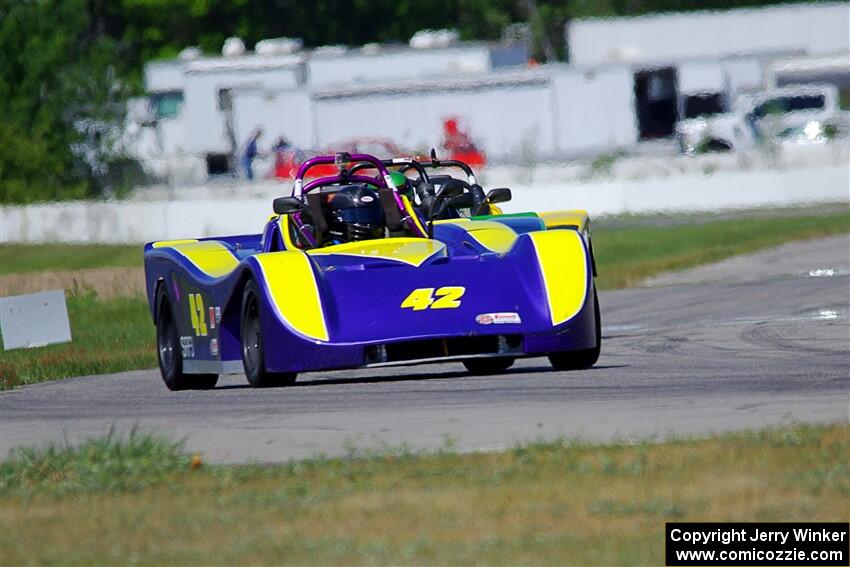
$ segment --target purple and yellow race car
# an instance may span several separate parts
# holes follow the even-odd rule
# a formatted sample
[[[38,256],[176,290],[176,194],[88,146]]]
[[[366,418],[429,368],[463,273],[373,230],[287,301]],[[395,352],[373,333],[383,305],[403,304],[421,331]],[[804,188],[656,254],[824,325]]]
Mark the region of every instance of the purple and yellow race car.
[[[600,319],[588,217],[584,211],[490,215],[445,218],[445,209],[479,209],[467,184],[443,183],[425,206],[398,190],[384,161],[365,154],[314,157],[299,167],[291,196],[274,199],[274,213],[260,234],[147,243],[144,250],[147,293],[156,330],[159,363],[165,384],[171,389],[212,388],[221,374],[244,373],[252,386],[292,385],[298,372],[454,361],[461,361],[471,373],[490,373],[505,370],[519,357],[547,356],[557,370],[589,368],[597,361],[600,350]],[[339,174],[305,182],[305,175],[312,167],[338,165]],[[369,164],[378,174],[367,176],[352,170],[354,164]],[[495,191],[488,198],[505,199],[505,191]]]

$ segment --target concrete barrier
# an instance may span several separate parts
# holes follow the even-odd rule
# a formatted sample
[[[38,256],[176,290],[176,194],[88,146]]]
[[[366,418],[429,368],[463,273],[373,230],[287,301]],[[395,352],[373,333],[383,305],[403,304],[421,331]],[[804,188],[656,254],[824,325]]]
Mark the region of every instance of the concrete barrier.
[[[709,175],[693,174],[639,181],[631,180],[596,181],[578,184],[549,182],[542,186],[512,184],[514,200],[503,208],[506,212],[539,211],[578,208],[587,209],[592,215],[628,213],[710,211],[768,206],[786,206],[850,200],[850,172],[845,164],[785,170],[725,171]],[[0,243],[82,242],[87,243],[138,243],[152,240],[235,234],[258,233],[271,212],[271,200],[267,197],[237,197],[230,191],[227,197],[192,200],[92,202],[69,202],[24,206],[0,207]],[[494,179],[490,186],[500,186]]]

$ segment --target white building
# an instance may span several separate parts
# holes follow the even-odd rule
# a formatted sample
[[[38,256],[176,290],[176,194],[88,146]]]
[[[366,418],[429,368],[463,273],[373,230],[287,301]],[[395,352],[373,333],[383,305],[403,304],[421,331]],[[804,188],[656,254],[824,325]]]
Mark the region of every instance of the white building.
[[[146,119],[135,121],[136,152],[149,169],[178,183],[232,170],[238,154],[253,128],[262,127],[265,135],[260,147],[267,150],[280,134],[298,148],[321,151],[348,139],[369,138],[391,139],[401,150],[426,150],[440,145],[444,118],[460,116],[475,141],[493,161],[548,159],[633,148],[643,140],[672,137],[680,119],[726,112],[739,95],[795,81],[825,81],[850,89],[850,21],[850,2],[837,3],[787,5],[769,8],[573,21],[566,28],[571,63],[528,67],[525,44],[495,45],[485,43],[419,42],[420,48],[370,45],[354,49],[333,46],[303,52],[290,40],[260,42],[255,53],[247,53],[232,41],[226,46],[229,56],[185,58],[147,65],[145,75],[150,110]]]
[[[850,2],[825,2],[821,3],[789,4],[749,9],[656,14],[637,17],[595,18],[573,21],[566,26],[566,38],[570,62],[577,65],[595,65],[614,62],[653,63],[693,58],[720,57],[759,53],[792,53],[813,56],[844,54],[850,52]]]

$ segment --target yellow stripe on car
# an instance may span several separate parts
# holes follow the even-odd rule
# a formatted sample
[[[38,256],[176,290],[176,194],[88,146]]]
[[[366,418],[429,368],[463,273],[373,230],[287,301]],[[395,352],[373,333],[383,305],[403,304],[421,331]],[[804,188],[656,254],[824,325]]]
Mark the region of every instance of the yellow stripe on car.
[[[401,199],[406,212],[413,220],[418,229],[423,235],[428,234],[426,230],[423,226],[418,216],[407,197],[401,194]]]
[[[446,245],[439,241],[420,238],[400,237],[385,239],[350,242],[307,251],[310,256],[338,255],[353,256],[374,259],[380,259],[400,262],[417,267],[421,265],[428,259],[437,255],[446,255]]]
[[[563,226],[574,226],[581,232],[586,232],[589,219],[587,211],[583,210],[569,210],[565,211],[558,211],[537,213],[543,221],[547,229]]]
[[[234,270],[240,262],[227,247],[219,241],[211,240],[207,241],[189,240],[158,241],[153,244],[153,248],[170,248],[174,249],[207,275],[214,277],[220,277],[228,274]]]
[[[516,232],[508,226],[498,221],[472,221],[467,224],[463,224],[459,225],[467,231],[469,235],[483,246],[497,253],[504,253],[512,248],[518,236]]]
[[[574,230],[555,230],[527,233],[534,245],[544,284],[552,325],[562,324],[577,314],[585,303],[588,288],[587,259],[585,246],[581,236]]]
[[[513,246],[518,236],[516,232],[504,223],[488,220],[473,220],[465,218],[438,221],[438,224],[453,224],[465,230],[473,239],[486,248],[494,252],[500,253],[504,253],[510,250]]]
[[[184,239],[180,240],[171,240],[154,242],[152,245],[153,248],[171,247],[180,244],[195,243],[199,241],[196,239]]]
[[[289,215],[279,215],[278,225],[283,241],[285,250],[296,250],[297,248],[293,241],[290,226],[291,220]]]
[[[297,251],[256,254],[255,258],[260,266],[267,285],[269,301],[275,308],[279,316],[290,327],[298,333],[310,339],[328,341],[329,337],[317,284],[310,259],[305,253]]]

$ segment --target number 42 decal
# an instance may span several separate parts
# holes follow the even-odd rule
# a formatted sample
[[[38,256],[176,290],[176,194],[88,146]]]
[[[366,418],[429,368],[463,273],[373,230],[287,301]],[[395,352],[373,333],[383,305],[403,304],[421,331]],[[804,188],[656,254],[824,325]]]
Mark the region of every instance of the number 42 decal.
[[[188,294],[190,314],[192,325],[196,336],[207,336],[207,327],[205,319],[205,312],[203,299],[201,294],[195,294],[191,293]]]
[[[445,286],[436,289],[434,288],[419,288],[414,290],[405,298],[400,307],[404,309],[409,308],[415,311],[427,309],[451,309],[460,307],[461,302],[460,299],[466,291],[464,287],[456,286]]]

